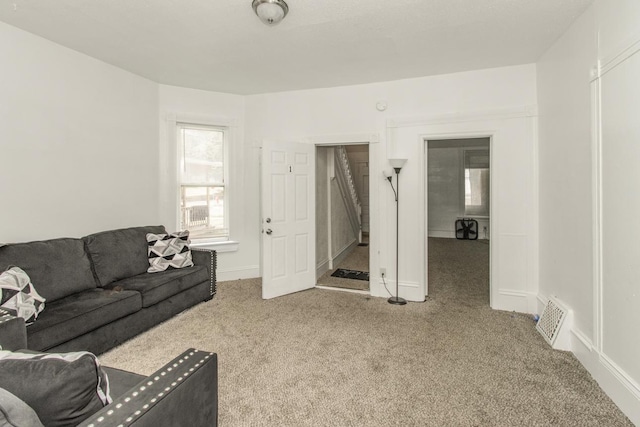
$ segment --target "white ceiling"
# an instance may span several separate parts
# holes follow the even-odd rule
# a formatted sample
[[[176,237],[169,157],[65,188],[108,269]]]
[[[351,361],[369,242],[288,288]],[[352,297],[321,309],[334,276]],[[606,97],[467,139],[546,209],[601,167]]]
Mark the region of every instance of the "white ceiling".
[[[255,16],[249,0],[0,0],[0,20],[111,64],[163,84],[240,94],[250,94],[375,82],[535,62],[589,5],[591,0],[288,0],[289,14],[279,25],[268,27]]]

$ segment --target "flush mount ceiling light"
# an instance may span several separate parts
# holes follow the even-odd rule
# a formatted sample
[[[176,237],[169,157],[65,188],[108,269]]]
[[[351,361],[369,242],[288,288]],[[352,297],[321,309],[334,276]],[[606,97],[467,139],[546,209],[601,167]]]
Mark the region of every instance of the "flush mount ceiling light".
[[[284,0],[253,0],[252,5],[254,11],[263,23],[270,26],[278,24],[288,13],[288,6]]]

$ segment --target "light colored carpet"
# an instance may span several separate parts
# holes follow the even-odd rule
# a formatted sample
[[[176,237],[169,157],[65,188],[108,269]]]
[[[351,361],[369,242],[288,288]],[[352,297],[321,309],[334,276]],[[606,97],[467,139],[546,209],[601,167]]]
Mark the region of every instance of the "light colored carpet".
[[[317,284],[327,286],[350,289],[363,290],[369,290],[369,281],[342,278],[330,276],[338,268],[368,272],[369,272],[369,246],[356,246],[348,256],[337,266],[333,269],[326,272],[317,280]]]
[[[436,239],[430,243],[430,264],[439,266],[431,270],[431,296],[426,303],[410,303],[405,306],[389,305],[384,298],[373,298],[357,294],[315,289],[267,301],[261,300],[260,279],[220,283],[218,294],[211,302],[203,303],[99,357],[104,364],[148,375],[189,346],[219,353],[219,425],[224,426],[631,426],[629,422],[571,354],[552,350],[537,332],[531,316],[489,309],[485,269],[472,264],[488,257],[488,245],[477,242]],[[461,279],[461,270],[478,273],[474,279]]]

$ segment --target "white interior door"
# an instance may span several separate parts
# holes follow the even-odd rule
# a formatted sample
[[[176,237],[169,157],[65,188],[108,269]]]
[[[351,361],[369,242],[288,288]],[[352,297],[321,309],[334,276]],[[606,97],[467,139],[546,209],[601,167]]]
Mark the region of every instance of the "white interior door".
[[[262,295],[264,299],[272,298],[315,287],[315,146],[311,144],[274,142],[265,142],[262,152],[262,232],[262,264],[263,268]]]

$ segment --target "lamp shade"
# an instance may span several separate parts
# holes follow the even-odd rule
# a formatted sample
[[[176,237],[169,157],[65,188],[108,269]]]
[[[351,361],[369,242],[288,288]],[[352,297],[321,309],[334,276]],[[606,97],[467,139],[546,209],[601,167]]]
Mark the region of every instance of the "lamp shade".
[[[407,161],[407,159],[389,159],[389,162],[394,169],[401,169]]]
[[[268,25],[274,25],[280,22],[285,17],[288,12],[288,5],[282,0],[253,0],[252,6],[255,12],[262,22]]]

